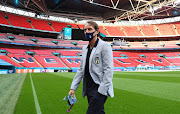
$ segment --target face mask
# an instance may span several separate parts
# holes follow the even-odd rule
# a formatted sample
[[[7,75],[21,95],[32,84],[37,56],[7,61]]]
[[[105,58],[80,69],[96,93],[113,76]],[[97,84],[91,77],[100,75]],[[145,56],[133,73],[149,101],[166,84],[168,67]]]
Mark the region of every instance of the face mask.
[[[87,33],[86,32],[85,37],[89,42],[95,37],[93,35],[95,32],[91,33]]]

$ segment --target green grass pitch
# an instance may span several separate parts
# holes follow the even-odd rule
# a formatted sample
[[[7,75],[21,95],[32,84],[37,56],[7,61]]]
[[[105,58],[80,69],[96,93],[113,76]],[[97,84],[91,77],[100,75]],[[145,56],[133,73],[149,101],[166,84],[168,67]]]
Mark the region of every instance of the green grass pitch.
[[[108,97],[105,107],[106,114],[180,114],[180,72],[175,71],[173,72],[114,72],[113,83],[114,87],[115,97],[113,98]],[[69,107],[66,101],[62,100],[68,93],[72,80],[76,73],[63,73],[31,73],[31,75],[34,85],[39,104],[42,114],[66,114]],[[36,114],[36,109],[32,87],[30,78],[30,74],[27,74],[25,78],[20,92],[16,102],[18,102],[14,106],[14,114]],[[82,82],[79,87],[75,93],[78,101],[72,109],[71,114],[85,114],[88,106],[87,98],[82,98]],[[5,90],[4,90],[0,86],[0,98]],[[0,75],[0,79],[6,80],[2,77],[6,77]],[[9,76],[7,82],[13,75]],[[0,105],[1,110],[3,105]]]

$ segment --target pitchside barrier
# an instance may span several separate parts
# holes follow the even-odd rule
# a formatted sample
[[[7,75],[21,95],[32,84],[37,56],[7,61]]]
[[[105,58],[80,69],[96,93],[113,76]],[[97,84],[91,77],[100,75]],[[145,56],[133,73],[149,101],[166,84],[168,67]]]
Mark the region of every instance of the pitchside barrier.
[[[142,64],[137,65],[136,70],[137,71],[151,70],[156,70],[156,67],[155,69],[154,64],[144,63]]]
[[[64,69],[66,70],[62,69],[16,69],[16,73],[40,73],[53,72],[72,72],[72,70],[68,70]]]
[[[174,71],[179,70],[180,70],[180,63],[171,63],[169,67],[170,70],[176,70]]]

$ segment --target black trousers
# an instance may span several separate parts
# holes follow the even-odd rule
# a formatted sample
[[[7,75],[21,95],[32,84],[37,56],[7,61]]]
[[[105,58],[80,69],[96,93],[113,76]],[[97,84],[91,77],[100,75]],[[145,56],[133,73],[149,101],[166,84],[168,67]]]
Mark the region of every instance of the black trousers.
[[[107,97],[108,96],[105,96],[99,93],[97,89],[96,89],[94,90],[93,90],[89,92],[87,92],[87,96],[89,107],[88,105],[87,113],[85,114],[105,114],[104,105],[106,101]]]

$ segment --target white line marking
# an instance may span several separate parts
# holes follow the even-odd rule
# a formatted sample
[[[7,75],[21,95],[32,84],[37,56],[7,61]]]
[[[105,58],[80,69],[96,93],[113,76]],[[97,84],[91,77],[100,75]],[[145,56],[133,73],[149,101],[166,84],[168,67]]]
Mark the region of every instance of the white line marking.
[[[30,76],[32,87],[34,97],[35,105],[37,113],[37,114],[41,114],[41,111],[39,103],[37,97],[36,93],[33,82],[31,75],[30,73]]]

